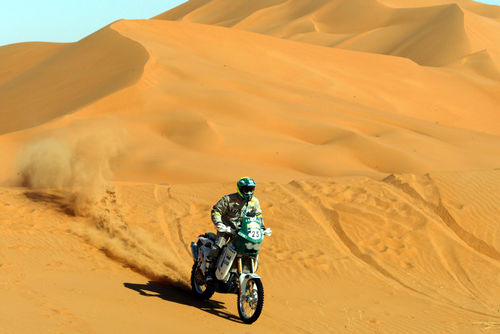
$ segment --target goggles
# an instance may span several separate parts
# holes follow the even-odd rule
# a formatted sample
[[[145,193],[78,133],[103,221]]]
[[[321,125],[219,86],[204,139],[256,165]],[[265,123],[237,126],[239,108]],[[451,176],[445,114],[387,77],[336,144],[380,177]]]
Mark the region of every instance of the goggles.
[[[250,193],[254,192],[255,186],[242,186],[241,188],[240,186],[240,191],[243,193]]]

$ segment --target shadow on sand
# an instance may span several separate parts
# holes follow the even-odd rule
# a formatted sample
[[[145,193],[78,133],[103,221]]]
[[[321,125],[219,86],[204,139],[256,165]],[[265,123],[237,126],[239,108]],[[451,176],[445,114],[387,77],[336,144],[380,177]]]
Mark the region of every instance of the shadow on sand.
[[[243,323],[238,317],[230,313],[226,312],[226,308],[222,302],[211,300],[199,300],[189,292],[173,287],[167,286],[159,282],[149,281],[148,284],[122,283],[125,287],[136,291],[143,296],[153,297],[157,297],[167,301],[178,303],[180,304],[192,306],[209,313],[238,323]]]
[[[50,206],[60,212],[70,216],[75,216],[74,212],[68,203],[67,199],[61,194],[57,194],[48,192],[38,191],[24,191],[24,196],[34,202],[39,203],[44,203]]]

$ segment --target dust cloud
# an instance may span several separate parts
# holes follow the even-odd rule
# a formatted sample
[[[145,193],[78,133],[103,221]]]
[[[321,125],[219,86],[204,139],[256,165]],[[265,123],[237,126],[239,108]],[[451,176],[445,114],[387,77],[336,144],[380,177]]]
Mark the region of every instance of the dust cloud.
[[[67,212],[73,215],[89,218],[85,224],[72,226],[71,231],[102,251],[110,258],[123,264],[151,279],[183,288],[187,287],[185,278],[180,267],[165,252],[164,248],[154,242],[147,232],[138,228],[132,229],[126,222],[121,212],[118,196],[111,181],[113,161],[126,153],[126,131],[117,127],[106,126],[84,123],[67,128],[64,132],[55,130],[22,148],[18,156],[18,184],[39,191],[57,191],[63,196],[63,205]]]
[[[57,189],[63,191],[68,200],[69,206],[75,215],[84,216],[92,215],[92,211],[97,209],[96,205],[104,195],[106,190],[111,187],[109,180],[112,174],[110,162],[123,152],[125,146],[118,131],[107,131],[97,128],[87,127],[85,132],[82,127],[75,127],[68,132],[62,133],[56,132],[46,137],[29,144],[20,151],[18,167],[21,185],[36,189]]]

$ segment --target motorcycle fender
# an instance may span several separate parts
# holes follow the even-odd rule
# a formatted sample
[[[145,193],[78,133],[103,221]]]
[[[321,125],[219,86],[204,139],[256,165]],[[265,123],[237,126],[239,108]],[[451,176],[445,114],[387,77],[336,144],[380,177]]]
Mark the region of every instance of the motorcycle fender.
[[[260,280],[260,276],[254,273],[243,273],[239,275],[240,291],[240,296],[243,296],[246,292],[246,284],[248,281],[249,280],[253,278],[259,278]]]

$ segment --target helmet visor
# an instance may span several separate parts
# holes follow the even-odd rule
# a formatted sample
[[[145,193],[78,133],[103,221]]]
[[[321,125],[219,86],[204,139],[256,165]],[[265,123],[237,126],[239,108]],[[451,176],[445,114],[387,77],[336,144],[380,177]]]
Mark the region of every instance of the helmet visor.
[[[241,186],[240,189],[241,192],[244,193],[253,193],[255,188],[255,186]]]

